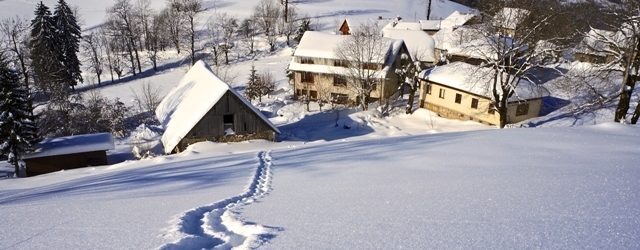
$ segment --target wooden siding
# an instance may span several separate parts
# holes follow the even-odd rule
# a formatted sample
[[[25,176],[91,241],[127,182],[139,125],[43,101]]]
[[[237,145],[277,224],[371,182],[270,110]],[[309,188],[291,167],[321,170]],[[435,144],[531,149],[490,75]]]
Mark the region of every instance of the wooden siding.
[[[228,141],[239,141],[253,139],[258,139],[275,140],[275,131],[241,100],[228,90],[220,99],[185,136],[177,146],[177,151],[183,151],[189,145],[196,142],[205,141],[213,141],[217,142]],[[231,115],[233,120],[233,125],[232,129],[236,135],[230,136],[225,136],[224,121],[225,115]]]
[[[25,163],[27,164],[27,176],[33,176],[48,173],[59,171],[65,169],[73,169],[91,166],[95,166],[108,165],[106,151],[95,151],[91,152],[87,152],[74,154],[51,156],[35,158],[25,159]]]

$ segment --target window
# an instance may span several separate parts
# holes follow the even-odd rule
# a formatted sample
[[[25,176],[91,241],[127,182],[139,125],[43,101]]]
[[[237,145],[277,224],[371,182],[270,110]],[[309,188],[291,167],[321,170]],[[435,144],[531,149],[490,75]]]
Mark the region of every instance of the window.
[[[331,93],[331,98],[332,102],[340,104],[347,104],[348,102],[348,95],[344,94],[336,93]]]
[[[476,109],[478,108],[478,99],[474,98],[472,98],[471,104],[471,108]]]
[[[522,104],[518,104],[516,111],[516,116],[520,116],[529,114],[528,113],[529,105],[529,103],[520,103]]]
[[[373,70],[377,70],[378,68],[377,64],[375,63],[363,63],[362,68],[362,69]]]
[[[312,90],[309,91],[310,95],[310,99],[315,100],[317,100],[318,93],[316,92],[318,91]]]
[[[432,86],[431,84],[427,84],[426,87],[426,94],[432,95],[431,94],[432,90]]]
[[[230,129],[233,130],[234,124],[234,119],[233,115],[224,115],[223,118],[223,127],[226,134],[226,130]]]
[[[304,83],[313,83],[314,81],[313,74],[310,72],[302,72],[301,81]]]
[[[445,97],[445,89],[440,89],[439,94],[439,98],[440,98],[444,99]]]
[[[456,92],[455,103],[456,103],[460,104],[461,102],[462,95],[457,93]]]
[[[312,58],[304,57],[303,56],[300,60],[300,63],[303,64],[314,64],[314,62]]]
[[[334,80],[333,85],[336,86],[346,86],[347,84],[347,82],[346,77],[338,75],[334,75]]]
[[[341,60],[336,60],[338,59],[334,60],[334,66],[339,67],[346,67],[344,68],[348,67],[348,65],[347,61]]]

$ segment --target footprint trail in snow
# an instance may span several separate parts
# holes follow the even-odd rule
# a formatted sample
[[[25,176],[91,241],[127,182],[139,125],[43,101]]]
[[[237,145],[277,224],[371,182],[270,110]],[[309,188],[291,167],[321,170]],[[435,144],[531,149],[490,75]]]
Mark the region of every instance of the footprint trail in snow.
[[[248,187],[244,193],[204,206],[198,207],[182,213],[172,221],[172,226],[166,236],[179,238],[177,241],[158,247],[163,250],[178,249],[253,249],[263,244],[269,239],[274,237],[274,233],[280,229],[254,224],[248,224],[236,218],[235,214],[232,209],[248,205],[269,192],[272,178],[272,167],[270,151],[258,153],[259,163]]]

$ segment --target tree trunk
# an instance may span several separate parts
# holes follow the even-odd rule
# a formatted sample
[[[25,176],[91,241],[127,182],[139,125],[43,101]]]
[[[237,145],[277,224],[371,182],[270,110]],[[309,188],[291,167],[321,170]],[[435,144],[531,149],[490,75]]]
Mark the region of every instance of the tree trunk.
[[[98,80],[98,85],[101,85],[101,80],[100,73],[96,73]]]
[[[631,120],[631,124],[637,124],[637,122],[640,117],[640,101],[638,101],[638,102],[632,117]]]
[[[288,0],[285,0],[284,17],[284,21],[285,23],[289,21],[288,18]]]
[[[617,108],[616,106],[614,121],[617,122],[621,122],[619,121],[624,120],[630,107],[630,100],[633,90],[635,86],[635,77],[629,76],[625,77],[624,83],[621,90],[620,98]]]
[[[431,6],[432,0],[428,0],[427,4],[427,8],[426,19],[429,20],[430,20]]]

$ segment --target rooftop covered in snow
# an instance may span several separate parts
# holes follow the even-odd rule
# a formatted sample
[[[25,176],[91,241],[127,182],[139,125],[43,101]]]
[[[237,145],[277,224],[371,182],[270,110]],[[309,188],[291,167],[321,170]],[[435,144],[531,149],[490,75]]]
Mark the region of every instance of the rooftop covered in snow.
[[[44,140],[34,146],[35,152],[24,157],[26,159],[73,154],[98,151],[105,151],[114,149],[114,137],[109,133],[100,133],[96,134],[87,134],[61,137],[44,139]]]
[[[228,91],[235,95],[249,107],[265,122],[276,132],[280,133],[276,126],[240,94],[215,75],[209,66],[204,61],[198,61],[187,73],[180,81],[165,97],[158,106],[155,112],[158,119],[165,130],[161,140],[164,146],[165,153],[169,153],[218,101]]]
[[[384,29],[382,33],[384,37],[403,40],[411,56],[414,61],[431,62],[435,62],[435,57],[434,53],[435,49],[435,42],[433,38],[426,33],[422,31],[410,30],[388,29]]]

